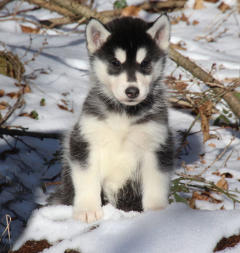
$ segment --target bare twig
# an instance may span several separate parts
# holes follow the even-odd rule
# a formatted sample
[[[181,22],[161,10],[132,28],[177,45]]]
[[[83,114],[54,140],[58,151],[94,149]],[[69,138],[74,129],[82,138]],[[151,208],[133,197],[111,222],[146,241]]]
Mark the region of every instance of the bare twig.
[[[10,231],[10,225],[12,220],[10,215],[8,214],[5,215],[6,219],[6,227],[2,234],[0,238],[0,243],[2,240],[3,236],[7,231],[8,234],[8,238],[10,243],[11,236]]]
[[[230,141],[225,147],[222,152],[218,155],[217,156],[213,162],[212,160],[212,163],[205,168],[199,175],[203,175],[210,167],[212,167],[213,164],[217,161],[221,159],[224,154],[225,154],[229,147],[235,139],[235,137],[233,136]]]
[[[24,136],[33,137],[41,139],[47,138],[52,139],[59,139],[61,138],[61,134],[59,133],[45,133],[30,131],[19,130],[3,128],[0,128],[0,135],[18,136]]]
[[[16,109],[20,107],[23,101],[22,97],[23,95],[23,88],[19,93],[17,100],[14,105],[10,108],[6,114],[0,121],[0,127],[7,121]]]
[[[54,1],[37,0],[24,0],[32,4],[35,4],[42,7],[43,8],[50,9],[48,10],[54,11],[64,16],[66,16],[70,17],[74,19],[76,18],[75,14],[74,14],[70,11],[69,11],[66,9],[62,7],[61,7],[53,2]]]

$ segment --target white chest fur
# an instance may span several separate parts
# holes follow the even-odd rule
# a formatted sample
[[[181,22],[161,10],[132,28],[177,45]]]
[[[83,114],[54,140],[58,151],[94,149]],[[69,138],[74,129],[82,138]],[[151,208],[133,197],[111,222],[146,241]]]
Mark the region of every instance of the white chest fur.
[[[134,173],[144,157],[146,153],[153,152],[158,148],[160,144],[165,142],[167,127],[154,122],[149,122],[141,124],[134,124],[135,119],[129,117],[124,115],[109,114],[108,118],[104,120],[100,120],[94,117],[83,115],[80,122],[81,128],[81,132],[89,143],[90,145],[90,149],[89,162],[98,167],[100,174],[102,184],[105,188],[109,188],[110,191],[116,192]]]

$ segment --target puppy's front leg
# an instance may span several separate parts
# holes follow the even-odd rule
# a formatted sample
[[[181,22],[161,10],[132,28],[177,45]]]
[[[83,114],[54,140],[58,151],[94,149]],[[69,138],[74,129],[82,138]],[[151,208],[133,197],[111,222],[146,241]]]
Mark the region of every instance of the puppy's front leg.
[[[145,153],[143,162],[142,163],[142,173],[143,193],[142,204],[144,211],[149,210],[156,210],[163,209],[167,206],[168,202],[169,185],[170,179],[170,174],[165,172],[161,171],[161,169],[158,162],[157,155],[153,152],[147,152],[149,153]]]
[[[74,197],[73,206],[73,216],[75,219],[90,223],[95,221],[99,219],[103,216],[101,205],[101,191],[100,176],[97,167],[90,166],[87,168],[82,168],[79,164],[75,163],[77,164],[72,164],[72,178],[74,189],[74,193],[75,193]]]

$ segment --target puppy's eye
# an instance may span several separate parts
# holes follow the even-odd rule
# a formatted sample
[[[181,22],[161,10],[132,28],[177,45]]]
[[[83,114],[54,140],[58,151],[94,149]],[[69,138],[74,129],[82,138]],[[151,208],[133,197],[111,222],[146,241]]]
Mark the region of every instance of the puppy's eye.
[[[144,69],[150,69],[151,67],[151,61],[149,60],[143,60],[140,65],[141,68]]]
[[[116,68],[120,68],[121,66],[120,60],[119,62],[115,57],[111,62],[111,65]]]

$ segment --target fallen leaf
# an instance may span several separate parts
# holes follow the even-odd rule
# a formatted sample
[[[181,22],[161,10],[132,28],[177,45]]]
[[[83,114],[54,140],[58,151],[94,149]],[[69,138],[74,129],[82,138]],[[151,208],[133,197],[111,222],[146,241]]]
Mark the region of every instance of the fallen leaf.
[[[224,2],[221,2],[219,6],[218,5],[218,9],[222,11],[223,13],[230,9],[230,6]]]
[[[184,13],[183,13],[180,18],[180,20],[184,22],[189,23],[189,20],[187,16],[186,17]]]
[[[24,113],[19,114],[20,117],[28,117],[36,120],[40,119],[38,117],[38,113],[37,112],[33,110],[34,111],[32,111],[29,113],[24,112]]]
[[[38,34],[40,30],[40,28],[34,28],[22,25],[20,25],[21,27],[22,32],[25,33],[29,33]]]
[[[216,171],[217,172],[212,172],[213,175],[220,176],[221,175],[220,172]]]
[[[199,24],[199,21],[195,20],[193,20],[192,24],[195,25]]]
[[[216,145],[213,143],[209,143],[208,146],[211,147],[216,148]]]
[[[20,93],[18,92],[12,92],[5,94],[12,99],[17,98],[19,97]]]
[[[70,109],[66,106],[59,104],[56,105],[62,110],[68,111],[73,113],[73,109]]]
[[[3,97],[5,95],[5,91],[2,89],[0,89],[0,97]]]
[[[228,190],[228,184],[224,177],[222,177],[216,184],[216,186],[224,190]]]
[[[29,85],[24,85],[23,88],[23,93],[31,93],[31,89]]]
[[[180,19],[180,17],[176,17],[178,18],[174,18],[171,20],[171,24],[174,25],[179,23]]]
[[[142,9],[136,6],[128,6],[122,10],[121,15],[124,16],[138,16],[139,12],[139,11]]]
[[[240,157],[238,157],[237,160],[240,160]]]
[[[0,110],[5,110],[9,105],[7,102],[3,101],[1,101],[0,104]]]
[[[61,102],[66,106],[68,106],[68,102],[64,99],[61,99]]]
[[[205,8],[204,3],[203,5],[203,0],[195,0],[195,2],[193,8],[194,9],[201,9]]]
[[[181,82],[177,82],[176,81],[175,86],[174,88],[179,91],[183,91],[186,90],[187,86],[188,88],[188,84],[184,82],[180,81]]]
[[[207,191],[201,192],[201,193],[194,191],[192,195],[192,198],[190,200],[190,207],[194,209],[196,208],[195,203],[196,200],[207,201],[211,203],[217,203],[215,204],[222,203],[222,200],[218,199],[211,195],[211,193]]]
[[[30,114],[25,112],[18,115],[21,117],[30,117]]]

